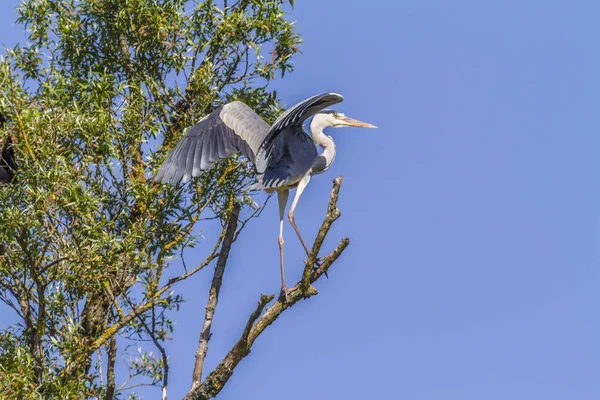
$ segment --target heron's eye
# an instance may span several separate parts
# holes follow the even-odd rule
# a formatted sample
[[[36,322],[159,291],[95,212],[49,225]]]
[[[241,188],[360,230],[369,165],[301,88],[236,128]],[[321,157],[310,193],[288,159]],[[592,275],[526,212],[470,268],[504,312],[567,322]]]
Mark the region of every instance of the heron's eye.
[[[335,112],[333,114],[334,118],[337,118],[335,119],[339,118],[339,114]]]

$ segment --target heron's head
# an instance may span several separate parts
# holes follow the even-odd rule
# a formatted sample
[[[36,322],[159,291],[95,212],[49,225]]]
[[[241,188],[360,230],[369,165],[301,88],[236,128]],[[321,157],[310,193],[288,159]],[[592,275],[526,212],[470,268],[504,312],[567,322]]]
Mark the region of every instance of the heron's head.
[[[376,128],[376,126],[354,119],[350,118],[346,116],[342,113],[330,110],[322,110],[314,116],[311,122],[311,129],[314,125],[315,129],[317,126],[322,129],[330,127],[338,128],[341,127],[348,127],[371,128]]]

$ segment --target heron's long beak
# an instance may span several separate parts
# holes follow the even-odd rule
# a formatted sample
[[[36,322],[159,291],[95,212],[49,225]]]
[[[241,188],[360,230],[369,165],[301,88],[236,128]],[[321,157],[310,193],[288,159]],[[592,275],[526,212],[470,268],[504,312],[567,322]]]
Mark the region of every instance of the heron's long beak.
[[[359,121],[345,116],[338,117],[346,126],[350,126],[364,128],[377,128],[377,127],[371,124]]]

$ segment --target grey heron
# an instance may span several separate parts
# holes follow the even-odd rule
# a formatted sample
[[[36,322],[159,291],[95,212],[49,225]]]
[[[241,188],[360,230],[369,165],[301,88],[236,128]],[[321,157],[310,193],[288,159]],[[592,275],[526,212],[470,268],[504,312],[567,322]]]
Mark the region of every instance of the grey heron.
[[[377,128],[370,124],[347,117],[344,114],[324,109],[329,106],[343,101],[343,97],[335,93],[325,93],[307,99],[295,105],[280,115],[270,127],[262,118],[243,102],[235,101],[219,107],[192,126],[170,153],[153,180],[164,183],[181,181],[184,183],[200,175],[201,171],[209,169],[215,161],[240,152],[255,165],[256,181],[248,190],[263,190],[268,193],[277,192],[279,209],[280,225],[278,241],[280,253],[281,286],[282,296],[287,294],[284,277],[283,236],[283,222],[290,189],[298,188],[287,216],[308,256],[310,252],[306,245],[294,220],[294,213],[300,197],[313,175],[322,173],[330,167],[336,155],[334,140],[323,133],[324,129],[331,127],[346,127]],[[312,116],[310,127],[312,138],[304,132],[303,123]],[[320,155],[317,149],[316,144],[323,149]]]
[[[0,183],[9,183],[12,181],[16,167],[14,157],[14,153],[12,141],[10,137],[8,137],[5,142],[3,146],[2,150],[0,154]],[[0,127],[2,127],[5,122],[5,120],[2,114],[0,114]]]

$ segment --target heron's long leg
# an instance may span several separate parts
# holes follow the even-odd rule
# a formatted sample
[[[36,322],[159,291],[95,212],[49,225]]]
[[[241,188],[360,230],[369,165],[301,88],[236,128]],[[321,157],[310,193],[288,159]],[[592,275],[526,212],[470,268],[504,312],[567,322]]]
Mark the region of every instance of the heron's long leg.
[[[302,178],[297,187],[297,191],[290,209],[288,216],[289,220],[291,224],[298,236],[306,252],[307,256],[309,256],[310,252],[302,237],[298,228],[295,223],[294,216],[294,212],[300,197],[305,188],[310,181],[311,177],[310,172]]]
[[[281,280],[282,290],[282,294],[287,294],[284,277],[284,261],[283,248],[284,244],[283,233],[283,224],[285,209],[288,199],[289,194],[289,190],[282,190],[277,192],[278,194],[278,198],[280,221],[280,230],[278,242],[279,243],[280,255]]]

